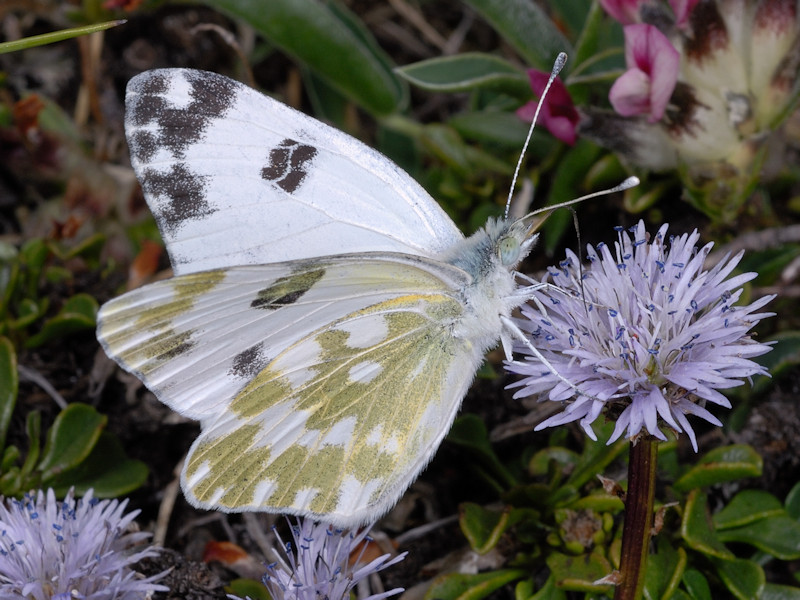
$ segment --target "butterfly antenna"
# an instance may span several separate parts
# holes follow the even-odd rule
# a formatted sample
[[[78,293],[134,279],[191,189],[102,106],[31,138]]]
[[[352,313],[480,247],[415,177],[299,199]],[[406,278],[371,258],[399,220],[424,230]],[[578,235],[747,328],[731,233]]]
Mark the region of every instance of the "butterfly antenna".
[[[565,65],[567,58],[566,52],[560,52],[555,61],[548,81],[539,99],[533,119],[530,126],[514,172],[505,208],[504,219],[508,218],[510,206],[516,183],[522,164],[525,155],[541,109],[543,105],[545,98],[553,82]]]

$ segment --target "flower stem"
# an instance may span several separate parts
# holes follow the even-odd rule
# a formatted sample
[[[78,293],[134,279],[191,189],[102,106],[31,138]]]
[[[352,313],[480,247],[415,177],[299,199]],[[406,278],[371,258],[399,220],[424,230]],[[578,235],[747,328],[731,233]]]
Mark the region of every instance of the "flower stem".
[[[653,520],[654,493],[658,443],[652,436],[644,434],[631,444],[629,453],[628,488],[626,496],[620,567],[620,581],[615,590],[614,600],[638,600],[642,597],[646,563]]]

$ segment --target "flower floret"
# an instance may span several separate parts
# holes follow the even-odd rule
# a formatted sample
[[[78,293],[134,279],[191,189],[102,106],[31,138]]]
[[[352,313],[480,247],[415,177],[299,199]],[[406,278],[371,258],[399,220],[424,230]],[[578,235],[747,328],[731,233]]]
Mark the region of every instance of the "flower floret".
[[[45,493],[27,494],[23,500],[10,499],[0,503],[0,598],[27,598],[35,600],[48,600],[55,597],[114,600],[130,600],[142,598],[154,591],[169,591],[166,587],[153,583],[164,574],[143,578],[131,567],[141,559],[158,555],[157,549],[142,545],[149,533],[128,530],[139,511],[124,513],[128,501],[93,499],[91,489],[82,499],[75,499],[71,490],[63,501],[57,501],[52,488]]]
[[[730,409],[730,401],[719,391],[742,385],[745,379],[768,371],[751,359],[769,351],[772,346],[756,342],[748,333],[761,320],[773,315],[759,310],[774,297],[765,296],[745,306],[738,306],[743,284],[755,277],[754,272],[729,277],[743,256],[725,257],[709,270],[702,270],[713,244],[697,248],[698,232],[668,238],[665,224],[650,241],[641,222],[629,232],[618,229],[619,238],[613,249],[603,244],[588,248],[589,265],[583,272],[574,253],[545,276],[532,304],[523,308],[518,325],[530,335],[531,342],[554,369],[545,368],[538,357],[529,352],[525,359],[508,364],[508,370],[523,376],[510,387],[518,387],[515,398],[534,396],[564,405],[563,410],[539,424],[538,429],[577,421],[592,439],[596,439],[591,425],[603,412],[617,420],[609,444],[625,434],[632,439],[644,431],[657,438],[666,439],[662,427],[686,433],[697,451],[696,437],[686,415],[697,416],[716,426],[722,423],[704,407],[707,402]]]

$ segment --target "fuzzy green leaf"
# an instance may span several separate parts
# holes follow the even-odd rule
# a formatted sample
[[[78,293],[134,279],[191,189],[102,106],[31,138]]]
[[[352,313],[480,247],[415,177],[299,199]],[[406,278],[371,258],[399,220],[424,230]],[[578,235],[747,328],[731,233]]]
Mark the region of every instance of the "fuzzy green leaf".
[[[466,3],[480,14],[494,27],[504,40],[517,50],[530,66],[549,72],[558,53],[563,51],[570,55],[573,47],[547,15],[544,9],[537,4],[528,0],[466,0]]]
[[[338,3],[329,3],[309,0],[205,0],[205,4],[216,8],[246,22],[285,52],[307,66],[352,100],[376,115],[386,115],[396,111],[406,98],[406,88],[393,72],[390,59],[377,44],[370,33],[355,16]]]
[[[437,92],[455,93],[483,89],[495,90],[508,93],[521,98],[531,98],[532,93],[528,77],[518,68],[501,58],[493,55],[474,52],[429,59],[394,69],[396,73],[414,85],[426,90]]]

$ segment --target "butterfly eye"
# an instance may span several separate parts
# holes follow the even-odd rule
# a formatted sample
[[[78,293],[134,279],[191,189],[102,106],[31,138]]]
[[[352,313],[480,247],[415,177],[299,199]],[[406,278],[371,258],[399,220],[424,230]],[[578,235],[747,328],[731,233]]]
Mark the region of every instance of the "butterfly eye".
[[[520,244],[516,238],[509,236],[500,240],[498,247],[499,258],[504,266],[509,266],[514,264],[518,261],[520,254]]]

